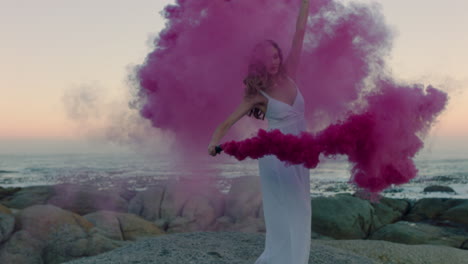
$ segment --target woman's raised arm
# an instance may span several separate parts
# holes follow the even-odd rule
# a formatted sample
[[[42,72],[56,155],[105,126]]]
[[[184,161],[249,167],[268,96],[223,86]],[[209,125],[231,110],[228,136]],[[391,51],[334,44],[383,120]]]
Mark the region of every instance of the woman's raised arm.
[[[296,24],[296,29],[293,40],[290,52],[289,53],[285,62],[285,66],[287,71],[289,75],[295,79],[302,49],[306,27],[309,11],[309,0],[301,0],[301,5],[298,17]]]

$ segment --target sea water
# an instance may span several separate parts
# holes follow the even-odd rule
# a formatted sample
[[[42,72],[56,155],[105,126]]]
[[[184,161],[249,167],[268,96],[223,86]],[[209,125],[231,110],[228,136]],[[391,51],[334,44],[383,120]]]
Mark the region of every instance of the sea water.
[[[20,187],[38,185],[48,185],[60,183],[89,183],[104,187],[119,184],[123,184],[130,188],[142,190],[160,180],[184,177],[212,177],[219,179],[219,189],[226,193],[229,189],[229,182],[234,178],[244,176],[258,176],[258,164],[256,160],[248,159],[241,161],[233,159],[224,162],[214,161],[208,162],[194,166],[187,170],[187,166],[179,166],[162,156],[149,158],[144,156],[131,154],[63,154],[59,155],[0,155],[0,187]],[[390,187],[384,191],[383,195],[388,197],[417,199],[425,197],[439,197],[468,198],[468,157],[431,156],[424,158],[415,158],[415,164],[418,169],[418,176],[406,184]],[[348,183],[351,166],[344,157],[333,159],[326,159],[322,157],[318,167],[310,170],[311,184],[310,188],[311,196],[327,196],[343,192],[351,193],[355,191],[354,187]],[[456,193],[424,192],[424,188],[431,185],[442,185],[451,187]]]

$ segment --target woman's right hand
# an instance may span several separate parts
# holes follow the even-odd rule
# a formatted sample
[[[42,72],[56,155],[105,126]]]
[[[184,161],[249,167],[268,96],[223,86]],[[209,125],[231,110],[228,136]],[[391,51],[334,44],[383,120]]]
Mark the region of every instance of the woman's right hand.
[[[216,146],[218,145],[211,143],[210,143],[208,147],[208,151],[209,155],[214,156],[215,156],[219,153],[216,153]]]

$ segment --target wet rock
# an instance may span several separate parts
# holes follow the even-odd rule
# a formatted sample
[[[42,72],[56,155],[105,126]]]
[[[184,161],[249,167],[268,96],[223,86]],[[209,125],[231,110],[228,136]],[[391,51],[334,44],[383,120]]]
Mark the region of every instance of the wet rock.
[[[393,199],[385,197],[382,197],[379,203],[372,203],[374,210],[374,214],[372,226],[370,231],[371,233],[383,226],[392,223],[399,221],[407,212],[409,210],[410,206],[409,202],[403,199]]]
[[[6,188],[0,187],[0,200],[5,199],[3,198],[11,196],[15,193],[20,190],[22,189],[18,187],[8,187]]]
[[[451,187],[447,186],[436,185],[432,185],[424,188],[423,192],[440,192],[455,193],[455,192]]]
[[[412,207],[407,215],[403,217],[403,220],[415,222],[418,222],[431,219],[437,219],[449,209],[458,206],[466,201],[461,199],[437,198],[424,198],[415,202],[414,206]]]
[[[15,224],[15,219],[13,215],[0,212],[0,243],[7,240],[13,232]]]
[[[34,205],[45,204],[52,195],[54,195],[54,190],[53,186],[34,186],[32,187],[25,187],[20,190],[15,192],[10,196],[4,197],[1,201],[2,204],[10,208],[24,209],[25,208]]]
[[[462,245],[468,235],[468,232],[456,228],[435,226],[430,224],[422,223],[416,223],[404,221],[400,221],[396,223],[387,225],[372,234],[368,239],[377,240],[384,240],[398,243],[411,244],[426,244],[443,245],[458,248]]]
[[[438,219],[442,220],[451,221],[449,222],[465,225],[465,227],[468,227],[468,201],[466,201],[456,206],[450,208],[441,214],[439,218]]]
[[[337,239],[351,239],[364,238],[368,236],[372,225],[374,208],[372,206],[369,201],[354,197],[348,194],[339,194],[333,197],[318,197],[312,199],[312,230],[319,234]]]

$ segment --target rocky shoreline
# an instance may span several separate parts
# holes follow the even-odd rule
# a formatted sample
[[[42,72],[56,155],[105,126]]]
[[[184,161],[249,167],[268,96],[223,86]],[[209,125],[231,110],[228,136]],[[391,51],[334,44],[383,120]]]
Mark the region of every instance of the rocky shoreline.
[[[190,238],[197,252],[202,252],[196,263],[252,263],[263,249],[265,229],[259,178],[246,176],[233,179],[229,192],[225,194],[213,186],[188,181],[163,181],[142,191],[130,190],[124,186],[114,187],[101,190],[94,186],[66,184],[20,188],[0,188],[0,263],[39,263],[52,264],[69,262],[74,263],[106,263],[102,258],[114,259],[112,263],[129,263],[117,261],[124,250],[129,257],[132,251],[147,249],[146,255],[132,263],[188,263],[190,248],[173,246],[165,251],[157,250],[155,245],[176,244]],[[311,263],[392,263],[410,257],[405,250],[410,249],[420,252],[421,256],[431,256],[434,261],[418,262],[412,259],[401,263],[436,263],[438,257],[448,254],[445,258],[468,258],[468,199],[426,198],[418,200],[395,199],[383,197],[379,203],[373,203],[350,194],[343,193],[330,197],[311,198],[313,239],[311,251]],[[212,241],[213,245],[225,243],[230,250],[216,249],[205,251],[207,241]],[[236,249],[245,248],[250,253],[239,253]],[[393,257],[387,252],[401,252]],[[434,257],[433,252],[443,252]],[[332,256],[339,256],[342,260],[338,260]]]

